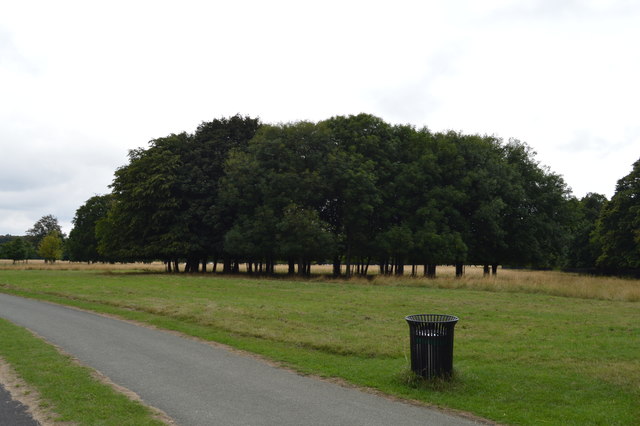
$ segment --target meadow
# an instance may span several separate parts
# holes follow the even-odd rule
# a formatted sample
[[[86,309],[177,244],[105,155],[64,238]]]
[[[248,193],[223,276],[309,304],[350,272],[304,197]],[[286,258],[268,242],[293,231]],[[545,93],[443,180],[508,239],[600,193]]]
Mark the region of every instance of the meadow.
[[[70,305],[114,315],[225,344],[260,355],[302,373],[337,380],[396,397],[465,412],[505,424],[640,424],[640,280],[590,277],[554,272],[499,270],[497,277],[483,277],[481,268],[468,268],[464,278],[454,279],[452,270],[440,266],[436,280],[406,277],[377,277],[341,281],[318,275],[307,281],[281,275],[277,278],[243,276],[160,274],[161,264],[117,266],[69,264],[42,265],[32,262],[18,265],[0,264],[0,291]],[[409,371],[408,328],[404,316],[419,313],[447,313],[461,318],[456,327],[453,380],[426,382],[415,378]]]

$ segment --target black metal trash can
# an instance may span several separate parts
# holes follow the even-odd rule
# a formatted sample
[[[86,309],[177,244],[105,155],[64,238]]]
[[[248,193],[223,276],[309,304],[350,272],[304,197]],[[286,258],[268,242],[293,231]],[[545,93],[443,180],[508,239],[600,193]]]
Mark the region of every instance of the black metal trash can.
[[[409,325],[410,333],[411,369],[417,374],[425,378],[442,377],[450,377],[453,370],[453,351],[454,327],[460,318],[450,315],[428,314],[409,315],[405,318]]]

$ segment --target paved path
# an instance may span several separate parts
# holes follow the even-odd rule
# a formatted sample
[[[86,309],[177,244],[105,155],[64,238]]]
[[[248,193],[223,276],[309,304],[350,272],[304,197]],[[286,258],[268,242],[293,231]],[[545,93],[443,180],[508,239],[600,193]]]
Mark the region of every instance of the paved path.
[[[0,293],[0,316],[37,333],[77,358],[83,363],[108,376],[112,381],[137,393],[147,404],[160,408],[181,425],[368,425],[471,425],[472,421],[425,408],[388,400],[384,398],[303,376],[274,367],[255,359],[172,334],[58,305],[8,295]]]
[[[38,422],[33,419],[26,410],[26,407],[19,402],[12,399],[11,395],[0,383],[0,426],[38,426]]]

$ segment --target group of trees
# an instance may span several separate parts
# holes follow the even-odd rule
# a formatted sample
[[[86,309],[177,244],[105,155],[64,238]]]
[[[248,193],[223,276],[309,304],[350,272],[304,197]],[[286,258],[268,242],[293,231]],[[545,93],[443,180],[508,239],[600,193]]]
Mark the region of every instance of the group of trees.
[[[631,172],[617,182],[616,190],[611,200],[607,200],[603,195],[591,193],[587,195],[579,201],[573,200],[577,214],[567,258],[566,266],[580,270],[609,274],[640,275],[640,159],[634,163]]]
[[[13,262],[21,261],[37,257],[44,259],[47,262],[54,262],[63,257],[63,241],[65,236],[62,232],[58,222],[57,218],[51,215],[46,215],[37,221],[32,228],[27,231],[24,237],[7,235],[2,238],[0,246],[0,258],[5,258],[13,260]]]
[[[239,263],[248,263],[250,269],[270,273],[277,261],[288,262],[290,272],[309,274],[311,262],[332,262],[337,275],[345,264],[347,273],[366,274],[375,263],[382,273],[403,273],[405,264],[414,265],[411,272],[435,275],[436,264],[457,264],[461,274],[463,264],[479,264],[495,271],[499,264],[554,267],[565,257],[575,219],[571,195],[561,177],[538,165],[529,147],[518,141],[453,132],[437,133],[404,125],[391,125],[376,117],[362,114],[348,117],[334,117],[324,121],[268,125],[248,117],[235,116],[202,123],[193,134],[174,134],[151,141],[148,148],[130,151],[129,163],[116,171],[111,194],[93,197],[78,210],[69,239],[69,254],[73,260],[129,261],[163,259],[171,271],[182,261],[187,271],[204,270],[209,262],[222,262],[224,272],[237,272]]]
[[[518,140],[505,141],[493,136],[467,135],[455,132],[436,133],[406,125],[391,125],[374,116],[362,114],[354,116],[337,116],[324,121],[269,125],[249,117],[235,116],[202,123],[193,134],[179,133],[152,140],[147,147],[130,151],[128,164],[116,170],[110,194],[94,196],[76,211],[73,229],[65,243],[65,256],[72,261],[108,262],[164,260],[168,271],[178,271],[182,262],[186,272],[204,271],[211,262],[215,271],[221,261],[224,273],[238,272],[240,263],[247,263],[249,272],[273,273],[276,262],[287,262],[290,272],[308,276],[312,262],[333,263],[334,274],[367,274],[372,264],[385,274],[404,274],[405,265],[412,265],[411,273],[435,276],[436,265],[453,264],[461,275],[465,264],[483,265],[486,273],[495,273],[498,265],[529,267],[567,267],[616,273],[640,268],[640,159],[631,174],[620,180],[612,200],[594,193],[579,200],[572,196],[562,177],[539,165],[529,147]],[[33,247],[47,247],[45,235],[61,241],[60,227],[45,226],[46,219],[27,233]]]
[[[622,271],[633,271],[637,274],[640,269],[640,159],[633,164],[633,171],[618,181],[615,194],[610,201],[602,205],[591,240],[591,246],[598,255],[596,261],[597,265],[609,273],[618,273]]]

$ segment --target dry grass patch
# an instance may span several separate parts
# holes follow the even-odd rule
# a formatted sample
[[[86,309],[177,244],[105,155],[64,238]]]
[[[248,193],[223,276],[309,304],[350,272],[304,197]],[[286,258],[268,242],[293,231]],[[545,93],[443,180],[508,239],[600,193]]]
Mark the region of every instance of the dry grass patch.
[[[455,268],[451,266],[438,266],[437,278],[429,279],[420,275],[413,277],[407,274],[400,276],[386,276],[376,274],[377,268],[373,264],[367,277],[351,277],[350,282],[356,284],[390,286],[408,286],[450,289],[465,289],[500,292],[539,294],[578,298],[635,302],[640,301],[640,280],[636,279],[584,275],[557,271],[540,271],[508,269],[499,269],[497,276],[484,276],[482,267],[472,266],[465,267],[465,275],[460,278],[455,278]],[[60,261],[50,265],[40,260],[31,260],[27,262],[14,264],[9,260],[0,260],[0,271],[38,270],[55,271],[92,271],[110,273],[131,273],[136,272],[157,273],[164,272],[163,262],[119,264],[85,263]],[[331,278],[332,265],[312,265],[312,277],[307,281],[334,283],[344,282],[344,278]],[[276,265],[276,277],[286,277],[287,265]],[[180,285],[181,281],[174,280],[173,285]],[[243,276],[255,280],[256,276]],[[203,276],[212,276],[210,272]],[[240,269],[246,270],[246,265]]]
[[[34,259],[26,261],[20,261],[15,263],[11,260],[5,259],[0,259],[0,270],[52,270],[50,271],[63,270],[96,271],[124,271],[159,272],[163,272],[165,269],[164,263],[160,262],[143,263],[139,262],[135,263],[120,263],[116,264],[102,263],[91,263],[63,261],[57,261],[54,263],[45,263],[44,260]]]

